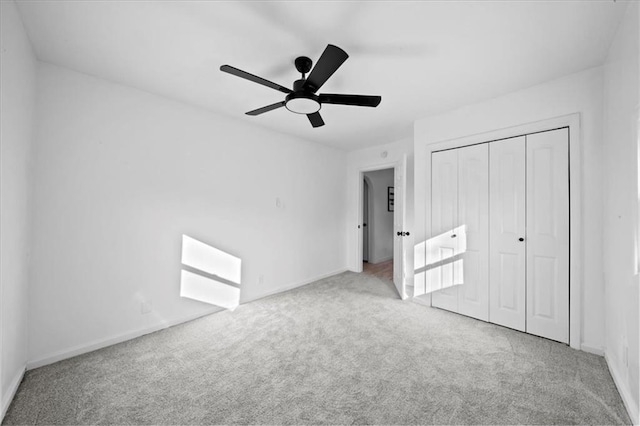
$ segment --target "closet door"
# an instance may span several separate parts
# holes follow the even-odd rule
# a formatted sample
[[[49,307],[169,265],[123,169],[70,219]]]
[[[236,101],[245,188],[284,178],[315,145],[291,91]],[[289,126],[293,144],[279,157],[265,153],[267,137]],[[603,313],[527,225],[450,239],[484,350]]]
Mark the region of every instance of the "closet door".
[[[490,225],[489,240],[490,244],[489,261],[489,321],[525,332],[525,240],[525,136],[495,142],[489,143],[490,181]]]
[[[462,258],[463,279],[462,284],[458,287],[459,303],[459,313],[486,321],[489,319],[489,220],[489,183],[488,154],[489,144],[479,144],[458,149],[458,250]]]
[[[428,288],[438,289],[432,293],[432,306],[458,312],[458,289],[456,285],[462,280],[461,266],[455,257],[458,252],[458,238],[451,238],[455,233],[454,229],[457,225],[458,212],[457,165],[457,149],[432,153],[432,161],[431,236],[427,243],[427,272]]]
[[[568,168],[568,129],[560,129],[526,136],[527,166],[527,313],[526,332],[562,342],[568,343],[569,307],[569,191]]]

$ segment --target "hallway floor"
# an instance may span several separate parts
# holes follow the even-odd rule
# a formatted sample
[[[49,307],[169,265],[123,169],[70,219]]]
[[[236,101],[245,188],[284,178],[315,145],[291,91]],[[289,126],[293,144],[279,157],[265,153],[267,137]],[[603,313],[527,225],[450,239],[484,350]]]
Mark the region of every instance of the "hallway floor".
[[[363,262],[363,273],[369,275],[388,280],[393,281],[393,259],[375,264],[367,262]]]

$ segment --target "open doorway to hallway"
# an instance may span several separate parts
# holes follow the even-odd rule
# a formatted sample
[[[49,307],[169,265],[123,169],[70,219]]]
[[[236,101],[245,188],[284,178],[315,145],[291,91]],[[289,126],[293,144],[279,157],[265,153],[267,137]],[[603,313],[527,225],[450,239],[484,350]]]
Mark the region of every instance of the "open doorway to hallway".
[[[362,201],[363,246],[362,251],[363,273],[376,276],[389,281],[393,281],[394,231],[395,192],[394,183],[394,168],[369,171],[362,173],[363,182]]]

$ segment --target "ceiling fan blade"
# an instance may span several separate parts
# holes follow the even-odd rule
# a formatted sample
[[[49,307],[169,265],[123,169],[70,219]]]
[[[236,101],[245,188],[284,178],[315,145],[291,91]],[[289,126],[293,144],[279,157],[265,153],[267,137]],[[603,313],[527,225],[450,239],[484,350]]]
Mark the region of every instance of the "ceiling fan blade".
[[[381,96],[351,95],[353,94],[320,94],[319,99],[320,103],[358,106],[375,107],[379,105],[381,101]]]
[[[246,111],[246,115],[256,116],[276,109],[284,106],[285,105],[285,101],[280,102],[276,103],[260,108],[247,112]]]
[[[314,128],[323,126],[325,124],[319,112],[316,112],[311,114],[307,114],[307,116],[310,122]]]
[[[330,44],[327,46],[309,75],[305,83],[304,88],[313,92],[315,92],[321,87],[348,58],[348,54],[338,47]]]
[[[228,65],[222,65],[220,68],[221,71],[243,78],[248,80],[282,92],[287,94],[292,93],[292,90],[262,78],[249,73]]]

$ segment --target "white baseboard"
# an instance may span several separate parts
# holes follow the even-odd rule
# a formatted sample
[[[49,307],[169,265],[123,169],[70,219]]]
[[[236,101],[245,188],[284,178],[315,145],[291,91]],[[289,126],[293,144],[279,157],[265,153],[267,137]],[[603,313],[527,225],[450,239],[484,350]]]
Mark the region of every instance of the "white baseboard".
[[[276,294],[287,291],[318,281],[350,270],[345,267],[329,273],[324,274],[308,279],[303,280],[296,283],[291,284],[261,293],[249,299],[243,301],[242,304],[248,303]]]
[[[53,353],[27,363],[28,370],[51,364],[66,359],[116,344],[147,334],[196,319],[223,310],[223,308],[218,307],[214,307],[203,312],[193,315],[167,321],[163,321],[157,324],[147,327],[110,337],[97,340]],[[242,304],[247,303],[275,294],[303,286],[322,279],[347,271],[346,267],[335,271],[289,285],[277,288],[261,294],[248,300],[243,301]]]
[[[2,422],[10,405],[13,400],[21,382],[24,376],[26,369],[24,368],[20,371],[19,371],[11,382],[6,394],[3,395],[2,402],[1,410],[0,423]]]
[[[586,352],[600,356],[604,356],[605,354],[604,349],[600,347],[597,347],[591,346],[587,344],[582,343],[580,347],[582,351]]]
[[[376,264],[391,260],[393,259],[393,255],[385,257],[378,259],[371,259],[367,262],[371,264]]]
[[[618,372],[617,364],[612,363],[605,351],[604,357],[612,377],[629,415],[634,425],[638,425],[640,421],[639,416],[639,411],[638,402],[633,399],[631,392],[627,384],[622,379],[623,376]]]
[[[27,363],[27,370],[36,368],[76,356],[119,343],[176,325],[194,320],[201,317],[224,310],[219,307],[215,307],[196,314],[176,319],[165,321],[146,327],[107,338],[97,340],[53,353]]]

